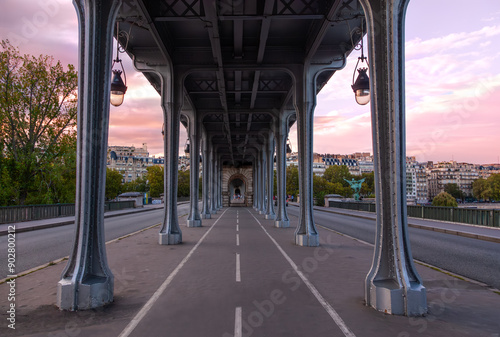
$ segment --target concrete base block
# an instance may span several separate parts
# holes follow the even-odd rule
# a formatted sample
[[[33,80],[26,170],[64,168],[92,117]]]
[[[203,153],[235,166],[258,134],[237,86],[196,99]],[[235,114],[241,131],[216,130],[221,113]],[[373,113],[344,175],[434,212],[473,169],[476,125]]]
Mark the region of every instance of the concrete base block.
[[[276,216],[275,214],[266,214],[265,217],[265,219],[271,220],[269,219],[273,220],[277,217]]]
[[[159,244],[162,245],[173,245],[182,243],[182,234],[176,234],[160,233],[159,236]]]
[[[366,304],[374,308],[379,311],[389,314],[411,316],[423,316],[427,311],[426,291],[425,287],[417,283],[410,286],[405,294],[404,288],[398,286],[397,282],[390,280],[379,280],[370,284],[369,291],[369,298],[366,298]],[[407,299],[405,304],[405,298]]]
[[[98,308],[110,303],[113,302],[113,276],[109,277],[96,277],[88,278],[85,282],[76,285],[69,279],[63,279],[58,282],[57,289],[57,306],[62,310],[67,310],[71,311],[80,310],[86,310]]]
[[[202,219],[211,219],[211,214],[207,213],[205,214],[201,214]]]
[[[200,220],[187,220],[187,227],[201,227],[202,225],[202,221]]]
[[[295,244],[300,246],[304,246],[313,247],[319,246],[319,238],[318,234],[295,234]]]
[[[262,215],[266,214],[265,213],[265,211],[261,210],[259,210],[259,214]]]
[[[290,223],[289,220],[276,220],[274,224],[275,227],[278,228],[288,228],[290,227]]]

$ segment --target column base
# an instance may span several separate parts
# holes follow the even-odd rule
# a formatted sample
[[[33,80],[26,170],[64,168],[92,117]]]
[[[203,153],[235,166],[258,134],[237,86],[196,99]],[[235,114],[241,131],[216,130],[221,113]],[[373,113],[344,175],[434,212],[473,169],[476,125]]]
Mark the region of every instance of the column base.
[[[71,311],[95,309],[106,305],[113,302],[113,277],[99,277],[95,276],[87,279],[85,284],[76,284],[71,281],[71,279],[63,279],[58,282],[57,289],[57,305],[60,310],[67,310]]]
[[[202,221],[200,220],[187,220],[187,227],[202,227]]]
[[[295,234],[295,244],[300,246],[304,246],[313,247],[319,246],[319,235],[317,234]]]
[[[273,220],[277,217],[276,216],[275,214],[266,214],[265,217],[265,219],[271,220],[269,219]]]
[[[163,233],[159,233],[159,244],[162,245],[173,245],[182,243],[182,234],[173,234]]]
[[[202,219],[211,219],[211,215],[210,213],[206,213],[201,215]]]
[[[275,220],[274,225],[277,228],[288,228],[290,227],[290,223],[289,220]]]
[[[387,314],[411,316],[423,316],[427,311],[426,288],[419,283],[412,282],[408,289],[407,288],[406,297],[404,288],[400,288],[398,284],[393,280],[380,280],[371,282],[367,280],[367,293],[365,297],[367,306],[370,306],[377,310]],[[405,296],[407,300],[405,304]]]
[[[213,214],[217,214],[217,210],[211,210],[211,212],[209,213]]]
[[[262,210],[259,210],[259,214],[262,215],[264,215],[266,212]]]

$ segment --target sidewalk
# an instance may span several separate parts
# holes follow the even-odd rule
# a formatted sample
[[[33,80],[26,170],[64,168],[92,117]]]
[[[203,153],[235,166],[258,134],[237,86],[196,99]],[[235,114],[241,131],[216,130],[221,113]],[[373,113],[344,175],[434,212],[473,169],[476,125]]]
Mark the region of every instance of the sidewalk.
[[[451,336],[497,337],[500,330],[500,296],[476,284],[456,278],[421,265],[416,265],[427,291],[429,313],[423,317],[411,318],[384,314],[364,305],[364,279],[370,268],[374,247],[320,228],[321,246],[317,248],[299,247],[292,244],[297,218],[292,216],[290,228],[274,228],[273,223],[249,208],[228,208],[205,220],[202,228],[189,228],[182,226],[184,244],[172,246],[157,245],[158,229],[154,228],[108,243],[106,247],[109,264],[114,276],[114,303],[100,309],[76,312],[60,312],[56,306],[56,289],[65,261],[16,279],[16,330],[7,329],[6,301],[2,298],[0,336],[61,337],[66,336],[91,337],[137,336],[212,337],[233,336],[238,308],[241,314],[242,336],[361,337],[365,336],[376,337]],[[306,276],[310,283],[338,315],[351,334],[345,335],[311,291],[299,278],[282,254],[287,255]],[[241,254],[241,280],[235,282],[234,254]],[[136,318],[137,314],[155,293],[158,299],[142,317]],[[137,326],[124,335],[124,330],[134,318],[138,319]],[[0,284],[0,293],[3,298],[8,292],[8,284]],[[156,292],[168,279],[164,292]]]

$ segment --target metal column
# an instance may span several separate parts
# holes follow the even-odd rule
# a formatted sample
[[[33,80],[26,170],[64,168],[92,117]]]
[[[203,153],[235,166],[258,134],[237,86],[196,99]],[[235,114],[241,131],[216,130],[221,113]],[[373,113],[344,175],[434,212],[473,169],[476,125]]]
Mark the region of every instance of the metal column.
[[[277,209],[275,223],[275,227],[282,228],[286,228],[290,227],[290,223],[286,209],[286,142],[288,135],[288,127],[290,114],[281,113],[279,120],[278,118],[275,125],[276,141],[276,161],[277,165],[276,169],[277,173]]]
[[[276,215],[274,209],[273,199],[274,181],[274,132],[270,131],[267,138],[267,163],[266,168],[267,176],[266,183],[267,187],[266,191],[267,199],[267,209],[265,215],[265,219],[275,219]]]
[[[203,206],[201,215],[203,219],[210,219],[211,217],[210,209],[209,190],[209,182],[210,178],[209,169],[209,161],[208,140],[208,136],[205,131],[202,134],[202,202]]]
[[[187,227],[202,227],[202,222],[199,210],[199,175],[200,153],[201,123],[198,119],[194,111],[195,116],[189,120],[190,155],[190,212],[187,221]]]
[[[315,79],[314,74],[305,67],[295,72],[296,87],[294,103],[296,108],[297,120],[299,171],[299,182],[300,204],[299,224],[295,233],[295,244],[302,246],[319,246],[319,237],[314,223],[313,212],[313,186],[312,182],[313,176],[312,166],[313,160],[313,129],[314,111],[316,103],[316,96],[314,83]]]
[[[372,93],[371,105],[375,172],[375,183],[377,218],[375,250],[371,269],[366,278],[365,291],[366,304],[386,313],[411,316],[421,315],[427,312],[426,290],[414,266],[410,246],[407,221],[406,198],[405,104],[404,85],[404,17],[409,0],[361,0],[368,23],[368,36]]]
[[[82,310],[100,307],[113,301],[113,292],[114,278],[108,266],[104,238],[104,212],[106,169],[106,159],[109,123],[109,109],[112,50],[112,37],[116,15],[122,1],[87,0],[74,2],[79,20],[80,37],[78,114],[77,163],[75,225],[76,229],[74,244],[67,264],[57,285],[57,306],[63,310]]]

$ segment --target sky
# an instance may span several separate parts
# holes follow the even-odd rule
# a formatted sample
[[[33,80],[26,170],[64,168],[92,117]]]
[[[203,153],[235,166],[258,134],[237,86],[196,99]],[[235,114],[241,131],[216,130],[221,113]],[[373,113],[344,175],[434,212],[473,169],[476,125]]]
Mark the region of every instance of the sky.
[[[472,3],[465,0],[412,0],[409,5],[406,17],[405,71],[406,77],[406,148],[408,156],[416,156],[418,161],[450,161],[489,164],[500,162],[500,0],[477,0]],[[52,55],[63,63],[78,65],[78,22],[71,0],[0,0],[0,38],[10,40],[23,54]],[[370,105],[360,106],[356,104],[351,88],[353,71],[360,52],[353,52],[348,59],[346,67],[334,75],[318,95],[315,116],[313,149],[316,153],[347,154],[355,152],[372,152]],[[151,155],[163,155],[161,129],[163,121],[159,96],[142,74],[135,71],[127,56],[123,56],[128,88],[123,106],[110,108],[110,120],[109,145],[133,145],[140,148],[146,142]],[[297,149],[296,129],[290,131],[291,148]],[[181,149],[185,143],[186,133],[181,125]]]

